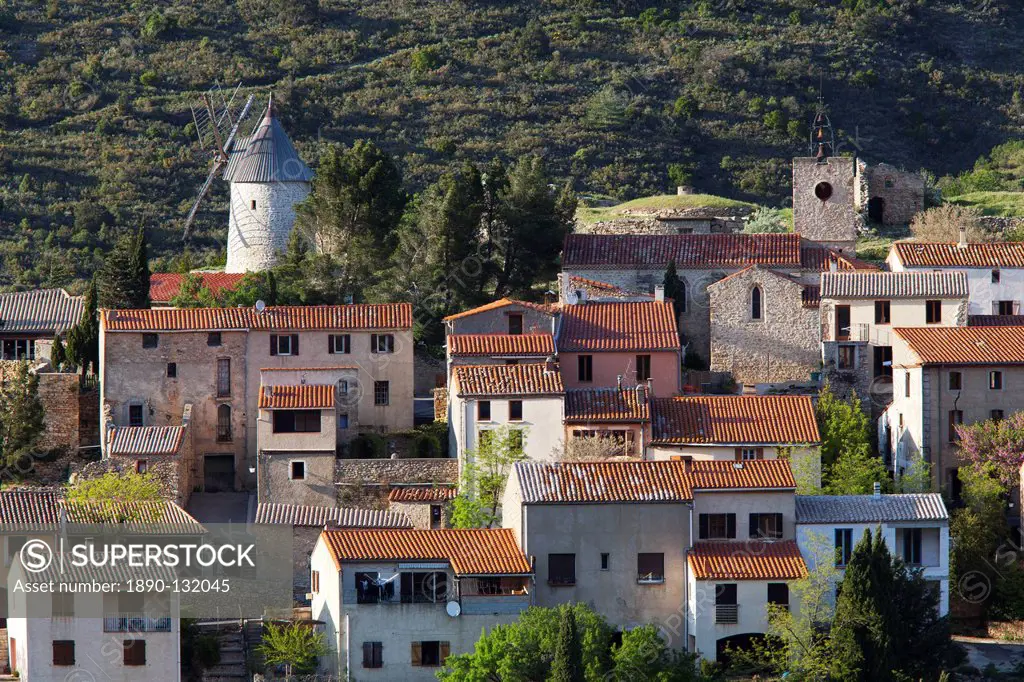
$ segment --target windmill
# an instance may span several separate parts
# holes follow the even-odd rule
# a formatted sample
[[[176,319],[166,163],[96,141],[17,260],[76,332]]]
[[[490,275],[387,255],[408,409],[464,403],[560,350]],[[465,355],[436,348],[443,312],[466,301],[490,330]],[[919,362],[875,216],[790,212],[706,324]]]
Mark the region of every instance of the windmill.
[[[199,144],[202,150],[211,154],[211,166],[207,176],[186,218],[182,237],[183,241],[187,241],[199,209],[215,178],[228,161],[235,142],[238,129],[248,116],[255,98],[254,94],[249,94],[242,104],[240,94],[241,82],[228,94],[217,85],[201,95],[200,101],[190,107]]]

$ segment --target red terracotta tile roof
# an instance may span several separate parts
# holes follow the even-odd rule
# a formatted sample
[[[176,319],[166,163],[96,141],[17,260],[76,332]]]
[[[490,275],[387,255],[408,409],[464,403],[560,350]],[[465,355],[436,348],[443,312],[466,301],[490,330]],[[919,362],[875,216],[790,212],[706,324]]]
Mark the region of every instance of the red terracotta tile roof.
[[[524,334],[520,335],[498,334],[452,334],[447,336],[448,350],[452,356],[538,356],[543,357],[554,355],[555,349],[552,334]]]
[[[184,440],[186,426],[129,426],[111,428],[108,437],[109,454],[113,456],[174,455],[178,454]]]
[[[649,419],[648,404],[646,399],[638,400],[636,388],[586,388],[566,390],[565,399],[565,423],[617,422],[641,422]]]
[[[838,271],[848,271],[863,270],[878,271],[878,267],[854,257],[846,256],[838,252],[804,240],[801,247],[800,265],[803,270],[826,272],[830,270],[830,261],[834,258],[836,262]]]
[[[928,327],[894,328],[894,333],[907,342],[910,349],[924,364],[979,364],[983,365],[1024,364],[1024,326],[991,326],[987,327]]]
[[[386,530],[382,529],[350,530],[325,530],[321,535],[336,563],[374,561],[448,561],[457,575],[527,575],[532,572],[529,562],[518,546],[513,529],[489,529]]]
[[[667,398],[656,398],[653,402],[653,432],[652,443],[681,445],[703,443],[736,444],[792,444],[821,442],[812,401],[809,396],[682,396]]]
[[[456,395],[464,396],[531,395],[558,395],[564,393],[562,378],[557,366],[552,370],[548,370],[545,363],[525,363],[514,365],[460,365],[453,368],[454,377],[457,384]]]
[[[336,387],[332,385],[310,384],[288,385],[260,386],[258,405],[259,409],[329,409],[334,407]]]
[[[220,330],[384,330],[412,329],[412,306],[407,303],[392,304],[362,304],[327,306],[269,306],[261,313],[252,308],[202,308],[180,309],[102,310],[101,319],[106,331],[197,331]]]
[[[821,293],[820,287],[817,286],[805,285],[802,294],[802,307],[815,308],[820,307]]]
[[[514,470],[523,501],[527,503],[556,504],[573,504],[602,502],[619,503],[675,503],[692,500],[694,490],[763,490],[795,490],[795,482],[787,459],[738,462],[728,461],[633,461],[565,462],[556,463],[525,461],[515,463]]]
[[[1024,326],[1024,315],[970,315],[968,318],[968,326]]]
[[[800,263],[800,236],[795,234],[609,235],[571,234],[566,237],[563,250],[563,267],[567,269],[618,269],[651,268],[664,269],[670,261],[675,261],[677,267],[689,269],[701,268],[739,267],[753,263],[769,265],[798,267]]]
[[[186,275],[179,273],[152,273],[150,279],[150,285],[149,296],[151,301],[161,303],[170,302],[180,291],[181,286],[185,280]],[[223,291],[234,289],[244,277],[243,273],[205,272],[195,273],[200,278],[202,285],[215,295]]]
[[[901,241],[894,243],[891,248],[905,267],[956,267],[973,268],[1024,267],[1024,242],[1002,242],[968,243],[965,248],[960,248],[957,243]]]
[[[575,352],[680,350],[680,343],[676,323],[674,306],[671,301],[650,302],[590,303],[564,306],[557,344],[560,352]]]
[[[60,491],[48,490],[0,490],[0,522],[6,532],[33,529],[40,529],[44,527],[56,528],[60,520],[60,504],[64,494]]]
[[[795,540],[771,541],[750,540],[742,542],[697,542],[688,553],[688,562],[696,580],[797,580],[807,575],[807,568]]]
[[[445,321],[454,320],[493,310],[499,309],[508,306],[517,306],[530,308],[543,313],[550,314],[557,310],[557,304],[550,305],[506,298],[503,298],[498,300],[464,311],[447,316],[442,319]]]
[[[584,291],[587,298],[591,300],[614,299],[620,300],[625,299],[653,299],[653,294],[630,290],[608,283],[573,275],[568,278],[569,290],[574,291]]]
[[[436,486],[415,486],[411,485],[391,488],[388,497],[390,502],[410,503],[446,501],[454,499],[457,495],[457,491],[454,485]]]

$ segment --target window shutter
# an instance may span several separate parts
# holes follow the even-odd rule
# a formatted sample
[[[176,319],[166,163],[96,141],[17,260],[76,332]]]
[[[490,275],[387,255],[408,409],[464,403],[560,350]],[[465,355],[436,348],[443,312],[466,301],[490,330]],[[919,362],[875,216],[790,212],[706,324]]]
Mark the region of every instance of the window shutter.
[[[328,341],[328,354],[335,354],[335,335],[328,335],[327,339]]]
[[[735,451],[735,460],[737,461],[741,461],[742,459],[742,448],[736,446]]]
[[[291,334],[292,346],[292,355],[297,356],[299,355],[299,334]]]
[[[762,447],[757,447],[756,450],[755,458],[759,460],[763,459],[764,457],[764,448]]]
[[[371,334],[371,353],[377,353],[378,351],[377,345],[378,345],[378,334]]]
[[[411,666],[421,666],[422,654],[421,655],[422,648],[420,642],[411,642]]]
[[[440,663],[443,664],[450,654],[450,642],[446,641],[441,641],[439,644],[439,655]]]
[[[368,668],[373,667],[373,646],[372,642],[363,642],[363,662],[362,664],[364,668]]]
[[[699,514],[699,539],[706,539],[708,536],[708,516],[705,514]]]
[[[270,356],[277,356],[277,335],[270,335]]]
[[[727,537],[733,540],[736,536],[736,513],[728,513],[727,516]]]
[[[758,537],[759,533],[759,513],[750,513],[749,516],[749,537],[754,538]]]

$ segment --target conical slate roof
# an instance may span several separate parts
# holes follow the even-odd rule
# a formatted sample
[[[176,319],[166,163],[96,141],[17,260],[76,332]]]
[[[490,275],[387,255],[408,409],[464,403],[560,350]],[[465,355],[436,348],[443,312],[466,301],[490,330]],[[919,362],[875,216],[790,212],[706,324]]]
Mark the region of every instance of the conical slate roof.
[[[274,114],[272,99],[263,119],[251,137],[238,139],[230,153],[229,160],[223,177],[230,182],[249,183],[290,182],[311,182],[313,174],[309,167],[301,160],[286,133]]]

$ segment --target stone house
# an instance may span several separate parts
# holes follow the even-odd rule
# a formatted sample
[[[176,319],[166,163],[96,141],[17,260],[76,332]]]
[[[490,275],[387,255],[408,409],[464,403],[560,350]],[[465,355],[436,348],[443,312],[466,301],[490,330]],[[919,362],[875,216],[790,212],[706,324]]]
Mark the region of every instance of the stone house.
[[[517,544],[512,530],[490,529],[390,530],[324,530],[316,544],[311,559],[312,618],[323,622],[329,653],[320,660],[321,671],[338,676],[346,673],[361,680],[432,680],[449,655],[471,652],[484,629],[513,622],[533,603],[533,568]]]
[[[450,505],[457,495],[458,491],[455,485],[432,485],[400,484],[392,487],[388,495],[388,509],[408,518],[413,527],[426,530],[451,527]]]
[[[460,470],[470,454],[478,449],[483,439],[489,437],[489,431],[507,426],[519,432],[524,453],[529,459],[546,460],[554,458],[562,430],[564,385],[558,366],[551,362],[509,365],[458,365],[454,367],[449,394],[449,457],[458,458]]]
[[[652,292],[663,283],[666,269],[670,261],[675,263],[683,292],[674,302],[686,354],[692,353],[709,363],[711,352],[711,313],[708,286],[754,264],[784,273],[811,287],[819,285],[820,273],[834,267],[840,270],[877,269],[871,265],[829,249],[795,234],[627,235],[601,235],[571,234],[566,237],[563,252],[560,300],[570,302],[577,296],[570,283],[576,278],[600,282],[626,291]]]
[[[382,432],[411,429],[413,422],[413,364],[412,313],[410,304],[204,309],[103,310],[101,314],[100,345],[101,401],[108,426],[178,426],[184,405],[192,404],[191,429],[197,463],[196,484],[208,491],[254,488],[256,484],[258,400],[265,376],[283,377],[290,369],[296,379],[266,379],[273,383],[301,383],[304,370],[351,371],[345,401],[358,415],[358,430]]]
[[[845,396],[855,389],[865,408],[876,415],[890,402],[892,395],[892,328],[933,325],[957,326],[966,324],[967,317],[968,281],[964,272],[904,271],[900,272],[830,272],[822,275],[820,312],[821,316],[822,358],[824,374],[837,394]]]
[[[50,342],[80,322],[84,309],[84,296],[70,296],[64,289],[44,289],[0,294],[0,360],[24,360],[49,359]],[[46,341],[44,348],[36,348],[37,341]]]
[[[298,603],[310,605],[311,555],[317,540],[325,528],[351,529],[369,528],[390,529],[404,529],[412,527],[410,520],[400,512],[385,510],[314,506],[273,503],[258,503],[253,523],[258,526],[291,526],[294,576],[293,589],[294,600]]]
[[[190,425],[191,405],[186,405],[180,424],[175,426],[126,426],[110,428],[103,459],[113,467],[104,467],[96,473],[111,470],[150,474],[160,480],[163,492],[180,505],[187,505],[196,482],[197,469]]]
[[[682,359],[673,303],[662,296],[652,301],[641,302],[597,303],[586,302],[563,306],[559,328],[555,340],[566,388],[613,387],[647,385],[654,395],[671,395],[680,391]]]
[[[555,333],[554,317],[557,312],[557,305],[534,303],[506,298],[502,299],[468,310],[457,313],[444,318],[446,335],[457,334],[506,334],[513,335]]]
[[[794,482],[787,460],[762,460],[742,462],[639,461],[558,463],[519,462],[514,465],[503,497],[503,526],[513,530],[523,552],[536,558],[535,604],[548,607],[570,602],[587,602],[616,628],[626,629],[652,623],[659,625],[670,646],[715,660],[719,649],[737,635],[763,633],[767,625],[765,607],[771,600],[789,604],[787,583],[806,573],[795,541]]]
[[[908,241],[898,241],[891,246],[885,262],[892,272],[923,271],[963,272],[967,279],[969,293],[968,316],[985,316],[992,315],[1007,316],[1020,314],[1024,288],[1024,243],[1009,242],[968,243],[962,230],[958,243],[939,243]]]
[[[796,496],[797,541],[810,570],[814,570],[820,561],[831,561],[837,570],[837,580],[841,580],[853,549],[868,530],[874,532],[880,527],[884,539],[891,552],[902,559],[910,569],[920,569],[925,579],[934,586],[939,595],[939,614],[946,617],[949,610],[949,516],[942,496],[937,493],[913,494],[881,494],[878,484],[873,495],[820,496]]]
[[[709,285],[711,346],[710,369],[716,372],[730,372],[737,383],[745,385],[811,380],[811,374],[820,368],[820,327],[818,309],[818,287],[806,284],[793,276],[759,266],[751,266]]]
[[[574,439],[598,437],[613,439],[621,445],[620,456],[644,458],[650,436],[650,401],[648,388],[642,384],[632,387],[567,389],[565,393],[565,443],[569,444]]]
[[[554,336],[550,333],[537,333],[515,334],[491,333],[487,334],[449,334],[446,339],[449,368],[453,365],[474,364],[516,364],[522,362],[543,362],[555,355]]]
[[[859,161],[858,168],[862,177],[855,185],[857,207],[874,222],[889,226],[909,224],[917,213],[923,209],[925,184],[923,176],[919,173],[900,170],[890,164],[880,163],[875,166],[869,166]]]
[[[893,401],[879,419],[879,447],[898,473],[919,458],[930,464],[934,489],[945,490],[952,500],[959,500],[957,425],[1000,419],[1024,409],[1024,327],[1000,326],[996,327],[910,327],[893,329]]]

